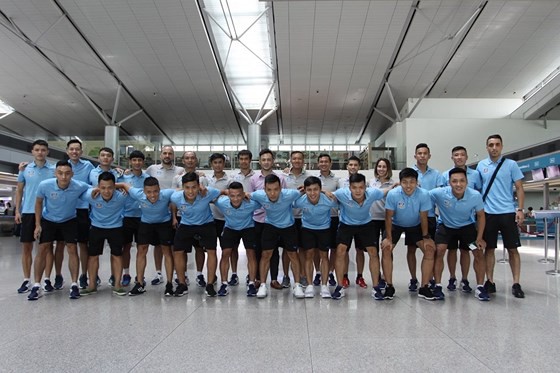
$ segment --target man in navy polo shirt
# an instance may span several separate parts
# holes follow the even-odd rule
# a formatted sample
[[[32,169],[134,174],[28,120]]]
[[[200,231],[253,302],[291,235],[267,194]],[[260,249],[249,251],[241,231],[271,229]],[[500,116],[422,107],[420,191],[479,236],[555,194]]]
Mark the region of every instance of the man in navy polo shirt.
[[[373,229],[373,222],[370,213],[370,208],[375,201],[381,200],[384,196],[384,192],[376,188],[367,188],[366,179],[364,175],[356,173],[349,176],[349,186],[335,191],[334,195],[337,199],[339,203],[340,217],[340,223],[338,231],[335,268],[338,284],[332,294],[332,299],[340,299],[345,296],[344,289],[342,285],[345,273],[345,256],[353,240],[365,248],[369,255],[369,264],[373,286],[372,295],[377,299],[380,292],[379,285],[380,274],[379,269],[380,266],[379,261],[378,250],[375,246],[375,239],[371,233]]]
[[[258,203],[252,200],[244,200],[245,194],[243,189],[243,185],[239,182],[233,180],[228,187],[228,197],[220,197],[215,203],[216,207],[222,212],[225,218],[225,225],[221,237],[222,254],[220,261],[220,273],[222,281],[222,285],[218,291],[218,296],[224,296],[228,294],[228,281],[229,261],[233,250],[237,248],[242,238],[247,255],[248,263],[249,280],[247,290],[247,296],[254,297],[257,293],[255,282],[258,262],[257,264],[255,249],[255,233],[253,215],[255,210],[261,207]]]
[[[78,285],[79,261],[77,250],[77,230],[76,207],[79,197],[88,190],[89,185],[72,179],[72,168],[68,162],[60,161],[56,163],[55,178],[42,181],[39,185],[36,196],[35,209],[35,226],[34,237],[39,240],[39,245],[35,260],[34,270],[36,282],[28,296],[28,300],[36,300],[41,296],[40,283],[45,267],[45,259],[47,251],[51,248],[53,240],[61,236],[66,243],[69,259],[69,267],[72,281],[70,293],[70,299],[76,299],[80,297]]]
[[[508,250],[509,260],[513,278],[512,294],[517,298],[524,298],[524,294],[520,284],[520,256],[517,248],[521,246],[520,241],[518,227],[524,221],[524,191],[522,183],[523,175],[516,162],[510,159],[503,159],[502,155],[503,143],[500,134],[489,135],[486,141],[486,146],[489,157],[478,163],[477,170],[481,175],[483,183],[483,195],[487,191],[490,180],[502,159],[503,163],[497,173],[496,177],[487,194],[484,204],[484,209],[486,213],[486,224],[484,236],[487,246],[485,251],[487,280],[485,286],[488,293],[496,293],[496,288],[493,277],[495,262],[495,250],[497,246],[498,231],[502,236],[504,247]],[[513,196],[513,188],[515,184],[518,204],[516,208]]]
[[[115,190],[115,176],[110,172],[106,171],[99,174],[97,184],[99,193],[94,197],[92,194],[93,188],[89,189],[81,198],[87,200],[91,207],[91,226],[89,235],[88,256],[88,270],[89,278],[97,278],[99,267],[99,255],[103,254],[104,243],[106,239],[111,249],[111,266],[113,282],[113,293],[120,296],[126,295],[126,291],[121,286],[122,261],[123,239],[123,214],[125,205],[127,202],[127,196],[120,192]],[[95,281],[90,281],[88,288],[82,291],[80,295],[89,295],[97,292],[97,285]]]
[[[382,243],[382,260],[383,272],[387,285],[384,295],[384,299],[393,299],[395,291],[393,284],[393,250],[403,232],[405,233],[405,245],[420,248],[424,254],[421,265],[422,285],[418,292],[418,296],[430,300],[434,299],[433,293],[427,284],[432,277],[434,266],[435,245],[429,233],[428,224],[428,212],[434,208],[428,191],[418,187],[418,174],[413,168],[405,168],[399,172],[400,185],[388,192],[385,205],[386,211],[385,219],[386,227],[386,237]]]
[[[473,242],[475,246],[472,250],[474,257],[474,267],[476,275],[477,285],[475,296],[482,301],[488,301],[489,297],[484,288],[485,261],[483,252],[486,246],[483,237],[485,222],[484,208],[482,198],[479,192],[467,186],[467,171],[462,168],[453,168],[448,172],[450,186],[434,189],[430,191],[431,198],[437,207],[440,214],[441,223],[437,229],[435,238],[436,250],[434,277],[436,285],[433,291],[435,299],[444,300],[441,282],[444,265],[444,256],[450,243],[457,245],[468,255],[469,247]],[[476,213],[476,221],[474,217]]]

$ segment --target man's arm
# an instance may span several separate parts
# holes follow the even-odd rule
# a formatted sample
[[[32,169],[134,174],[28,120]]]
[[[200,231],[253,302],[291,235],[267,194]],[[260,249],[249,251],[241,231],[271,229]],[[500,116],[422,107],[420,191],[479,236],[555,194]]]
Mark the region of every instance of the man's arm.
[[[16,191],[15,212],[15,222],[18,224],[22,223],[21,222],[21,213],[20,215],[21,208],[21,204],[23,196],[24,183],[22,182],[18,182],[17,185]]]
[[[477,218],[477,236],[476,243],[478,248],[482,250],[486,249],[486,243],[483,238],[483,234],[485,229],[485,214],[484,210],[481,210],[476,212]]]
[[[517,196],[518,204],[518,208],[516,212],[516,221],[518,225],[522,224],[524,220],[524,214],[523,210],[524,206],[524,200],[525,196],[522,181],[522,179],[515,181],[515,185]]]
[[[41,232],[41,221],[43,205],[43,198],[41,197],[36,197],[35,206],[35,225],[34,238],[38,240],[40,238]]]

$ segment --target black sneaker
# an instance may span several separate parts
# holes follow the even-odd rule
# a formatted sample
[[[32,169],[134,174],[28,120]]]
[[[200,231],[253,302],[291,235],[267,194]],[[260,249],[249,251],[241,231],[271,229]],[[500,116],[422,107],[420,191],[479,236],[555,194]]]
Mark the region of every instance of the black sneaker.
[[[220,288],[217,293],[218,296],[227,296],[229,294],[228,285],[224,283],[220,286]]]
[[[434,278],[432,278],[429,282],[429,286],[431,290],[434,290],[436,287],[436,283]]]
[[[116,286],[115,285],[115,277],[112,275],[111,275],[108,281],[108,284],[112,287]]]
[[[393,299],[395,292],[395,288],[391,285],[387,284],[386,288],[385,289],[384,298],[387,299]]]
[[[249,284],[247,288],[247,296],[250,297],[256,297],[257,293],[257,290],[254,284]]]
[[[88,286],[88,281],[87,276],[86,274],[82,274],[79,278],[79,287],[82,289],[86,289]]]
[[[55,278],[54,288],[55,290],[59,290],[63,289],[64,285],[64,280],[62,275],[56,275]]]
[[[50,279],[45,279],[44,282],[43,286],[43,290],[46,292],[50,292],[54,291],[54,287],[53,287]]]
[[[140,284],[137,281],[134,286],[129,292],[129,296],[134,296],[143,294],[145,291],[144,287]]]
[[[174,294],[174,296],[179,297],[184,296],[182,295],[188,294],[188,288],[186,284],[179,284],[176,288]]]
[[[42,296],[41,289],[39,286],[33,286],[35,287],[31,288],[30,294],[28,296],[28,300],[32,301],[35,300],[36,300]]]
[[[488,294],[495,293],[496,293],[496,287],[495,283],[493,283],[488,280],[484,283],[484,286]]]
[[[328,281],[328,285],[331,286],[336,286],[337,284],[336,280],[333,273],[330,273],[328,279],[329,277]]]
[[[173,288],[173,284],[171,282],[167,282],[166,285],[165,289],[164,296],[173,296],[174,294]]]
[[[411,278],[408,289],[411,292],[416,292],[418,289],[418,280],[415,278]]]
[[[472,292],[472,288],[471,288],[468,280],[463,279],[462,281],[461,279],[461,291],[466,293],[470,293]]]
[[[77,285],[73,285],[71,288],[69,296],[70,299],[79,299],[80,297],[80,293],[79,289]]]
[[[345,292],[342,286],[336,286],[335,290],[334,291],[331,295],[332,299],[334,299],[338,300],[344,297],[345,296]]]
[[[317,273],[314,278],[313,283],[314,286],[318,286],[321,285],[321,274],[319,273]]]
[[[214,288],[214,285],[212,284],[207,284],[206,287],[206,296],[209,297],[215,297],[217,294]]]
[[[433,300],[435,299],[431,289],[427,285],[424,286],[419,288],[418,292],[418,296],[427,300]]]
[[[442,286],[435,286],[433,293],[434,300],[444,300],[445,298],[445,296],[442,289]]]
[[[386,281],[382,278],[380,278],[379,281],[379,288],[384,289],[386,289],[387,285]]]
[[[515,283],[512,287],[512,294],[517,298],[524,298],[525,296],[520,284],[519,283]]]
[[[230,280],[228,281],[228,285],[231,286],[235,286],[239,285],[239,278],[237,274],[232,274]]]
[[[447,288],[450,291],[454,291],[456,290],[456,286],[457,280],[456,278],[450,278],[448,283]]]
[[[145,278],[143,278],[142,285],[143,289],[144,288],[146,287],[146,283]],[[138,280],[136,275],[134,279],[135,283],[138,283]]]
[[[27,292],[31,290],[30,287],[30,283],[27,279],[26,281],[25,279],[18,290],[17,290],[19,294],[22,294]]]
[[[206,281],[205,280],[204,275],[201,274],[196,277],[196,282],[197,286],[202,287],[206,287],[207,285]]]

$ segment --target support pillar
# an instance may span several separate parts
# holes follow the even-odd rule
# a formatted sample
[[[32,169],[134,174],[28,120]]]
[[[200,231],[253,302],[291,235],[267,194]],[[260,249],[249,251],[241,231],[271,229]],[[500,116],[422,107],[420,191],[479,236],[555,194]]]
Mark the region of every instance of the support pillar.
[[[104,138],[105,146],[110,148],[114,151],[115,157],[115,164],[119,164],[120,157],[119,146],[119,127],[112,125],[105,125],[105,136]]]
[[[248,149],[253,155],[252,168],[257,168],[255,167],[258,162],[258,155],[260,151],[261,129],[261,125],[256,123],[252,123],[248,125],[248,134],[247,139]]]

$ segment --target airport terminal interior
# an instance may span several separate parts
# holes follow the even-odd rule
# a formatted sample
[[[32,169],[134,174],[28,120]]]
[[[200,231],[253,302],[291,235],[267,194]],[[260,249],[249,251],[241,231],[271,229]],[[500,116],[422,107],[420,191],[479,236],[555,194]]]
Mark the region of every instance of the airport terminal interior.
[[[107,372],[172,370],[202,372],[333,372],[422,372],[426,371],[483,372],[557,371],[560,330],[560,211],[560,1],[543,0],[0,0],[0,311],[0,372]],[[113,168],[131,169],[130,155],[142,151],[145,167],[162,164],[162,150],[168,145],[174,152],[170,162],[182,168],[184,152],[196,152],[196,170],[212,178],[211,154],[223,154],[228,178],[240,171],[240,150],[249,149],[253,155],[251,167],[259,172],[259,150],[269,149],[274,153],[273,170],[278,174],[292,170],[291,153],[300,150],[306,175],[320,175],[319,154],[329,154],[334,177],[349,177],[349,158],[357,157],[367,181],[374,180],[377,159],[389,159],[395,182],[401,169],[417,165],[416,144],[426,143],[431,151],[428,166],[443,173],[454,166],[450,150],[458,145],[467,148],[467,166],[474,169],[489,157],[486,140],[492,133],[502,136],[503,156],[517,163],[525,196],[522,208],[526,220],[519,225],[522,298],[515,297],[508,254],[498,240],[494,277],[497,289],[488,302],[479,301],[473,292],[446,289],[450,275],[446,263],[442,280],[445,300],[425,300],[410,290],[405,246],[402,238],[393,250],[395,298],[379,301],[372,297],[372,281],[367,260],[363,276],[368,287],[358,286],[354,243],[349,251],[349,285],[342,299],[322,298],[316,285],[314,298],[296,299],[291,288],[272,289],[265,298],[247,297],[248,260],[244,246],[239,246],[239,285],[229,287],[228,296],[209,297],[194,281],[197,273],[192,252],[188,257],[189,292],[181,297],[164,297],[165,284],[150,285],[155,269],[151,246],[147,255],[145,295],[116,296],[108,283],[111,272],[109,247],[100,258],[98,293],[69,300],[71,284],[67,254],[63,265],[64,287],[31,301],[17,290],[23,282],[21,246],[15,215],[19,169],[33,161],[32,143],[41,138],[49,143],[48,163],[68,159],[67,141],[82,142],[82,160],[98,165],[100,148],[114,149]],[[136,245],[132,247],[131,276],[135,274]],[[476,284],[472,263],[468,280]],[[422,255],[417,249],[418,275]],[[285,276],[280,265],[279,282]]]

